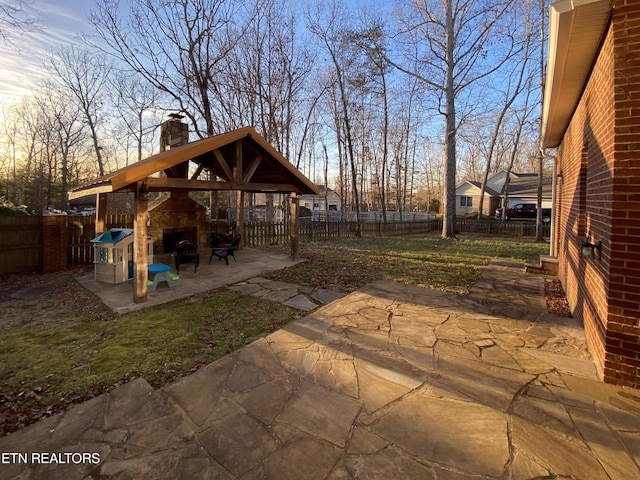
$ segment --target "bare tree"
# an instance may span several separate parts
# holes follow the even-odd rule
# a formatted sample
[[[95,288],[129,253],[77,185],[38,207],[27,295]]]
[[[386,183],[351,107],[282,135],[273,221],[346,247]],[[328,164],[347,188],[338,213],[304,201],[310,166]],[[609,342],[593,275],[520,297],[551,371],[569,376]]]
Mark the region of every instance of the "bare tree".
[[[21,35],[28,32],[40,30],[40,21],[28,13],[26,7],[32,4],[33,0],[12,0],[0,2],[0,36],[6,45],[14,45],[13,37],[17,35]]]
[[[136,156],[135,161],[142,161],[145,144],[150,150],[150,140],[153,140],[153,134],[159,124],[159,120],[154,113],[160,108],[161,98],[160,92],[147,82],[143,81],[139,76],[119,72],[114,74],[114,96],[112,100],[113,106],[120,116],[127,135],[132,138],[135,145]],[[123,144],[123,139],[119,137],[118,142]],[[129,163],[127,154],[127,164]]]
[[[438,101],[438,110],[445,118],[445,204],[442,238],[453,238],[455,233],[456,135],[459,124],[457,119],[459,103],[464,100],[463,95],[469,95],[468,90],[480,80],[494,73],[513,55],[514,49],[511,20],[507,13],[515,2],[511,0],[445,0],[441,2],[434,0],[412,0],[399,16],[401,27],[399,34],[408,47],[406,55],[412,63],[411,67],[406,67],[397,62],[392,62],[400,70],[419,79],[432,88]]]
[[[60,188],[58,205],[61,210],[67,210],[68,204],[67,194],[69,186],[73,179],[72,172],[72,165],[75,149],[83,143],[86,139],[82,110],[73,102],[67,102],[61,91],[52,90],[50,86],[35,98],[42,112],[43,118],[48,118],[49,128],[53,138],[48,139],[51,143],[51,150],[57,153],[60,172],[49,180],[59,182]],[[50,200],[50,204],[55,203]]]
[[[15,150],[21,154],[19,162],[13,163],[15,191],[23,197],[24,203],[32,209],[41,210],[44,204],[42,196],[39,155],[40,147],[38,138],[39,134],[41,113],[32,97],[24,97],[10,110],[15,124],[15,134],[13,141]]]
[[[358,190],[358,173],[355,160],[352,133],[350,101],[345,69],[350,61],[341,55],[344,38],[344,29],[340,29],[338,8],[334,0],[327,8],[326,13],[317,5],[314,13],[307,14],[308,28],[318,38],[330,57],[335,73],[339,96],[339,101],[344,129],[347,150],[351,173],[351,183],[356,215],[356,237],[361,237],[360,201]],[[322,19],[323,13],[327,14],[326,18]]]
[[[512,169],[513,169],[518,152],[521,146],[521,138],[525,127],[533,110],[530,101],[532,89],[527,87],[523,105],[514,112],[515,126],[512,130],[512,134],[511,149],[508,166],[506,170],[506,176],[504,186],[503,208],[502,213],[502,219],[506,221],[507,215],[509,185]],[[530,82],[533,83],[533,78],[530,78]]]
[[[543,123],[542,121],[543,109],[540,109],[539,134],[538,165],[537,205],[536,226],[536,241],[540,242],[543,241],[544,233],[543,229],[542,208],[543,175],[544,165],[544,150],[542,146],[543,138]],[[541,98],[544,98],[545,76],[544,45],[546,41],[546,27],[545,16],[546,2],[543,0],[539,0],[539,10],[541,19],[540,26],[540,49],[539,70]]]
[[[247,15],[252,19],[244,28],[244,33],[235,46],[219,63],[215,82],[211,82],[211,100],[217,122],[221,129],[226,129],[249,125],[255,128],[288,159],[296,148],[293,143],[294,129],[297,125],[294,120],[306,114],[308,124],[315,102],[311,106],[307,115],[305,97],[305,84],[309,77],[313,63],[313,56],[307,46],[298,40],[299,30],[296,25],[295,11],[289,8],[287,2],[280,0],[257,0]],[[273,194],[267,194],[266,217],[268,222],[274,217],[277,200]],[[286,201],[280,198],[281,205]]]
[[[101,176],[105,174],[105,168],[99,138],[99,129],[105,121],[104,99],[107,94],[108,79],[112,68],[103,55],[92,53],[74,46],[60,48],[46,59],[45,63],[55,75],[54,80],[58,86],[66,91],[71,99],[77,104],[83,115],[91,136],[99,174]]]
[[[238,24],[236,20],[241,17],[241,4],[230,0],[179,0],[168,2],[153,2],[145,0],[130,0],[124,19],[118,15],[124,9],[118,0],[101,0],[90,13],[90,21],[95,28],[97,34],[107,46],[104,50],[122,61],[156,88],[169,96],[178,107],[190,120],[197,135],[203,137],[217,133],[213,114],[211,93],[221,62],[236,45],[243,32],[243,26]]]
[[[4,106],[0,105],[1,110],[0,113],[0,141],[4,148],[0,149],[0,177],[2,192],[2,196],[12,201],[17,205],[22,205],[17,181],[18,151],[18,123],[8,114],[10,113]]]
[[[48,206],[67,209],[67,191],[70,186],[78,183],[79,172],[86,172],[82,164],[89,161],[93,164],[90,147],[91,143],[82,113],[75,102],[70,102],[67,93],[56,89],[50,84],[45,84],[12,106],[4,123],[5,134],[11,148],[8,160],[7,183],[11,185],[10,196],[20,203],[20,199],[31,208],[37,211]]]
[[[486,164],[481,186],[478,217],[480,218],[483,214],[484,196],[493,158],[494,152],[503,122],[509,110],[526,87],[531,88],[532,84],[529,80],[533,76],[533,71],[531,67],[532,59],[532,54],[535,50],[534,45],[534,34],[536,30],[531,16],[532,12],[533,2],[526,2],[521,6],[525,9],[523,13],[524,21],[523,28],[516,31],[522,34],[522,51],[514,65],[513,69],[504,81],[499,83],[504,86],[502,92],[504,101],[497,115],[493,131],[491,135],[486,158]]]
[[[347,39],[354,47],[349,52],[351,56],[360,55],[361,59],[358,64],[357,83],[363,94],[371,93],[375,96],[377,101],[381,102],[382,114],[379,136],[381,145],[380,162],[375,167],[374,181],[379,191],[383,223],[387,222],[386,176],[389,159],[389,132],[390,114],[388,76],[389,64],[386,59],[386,37],[382,20],[378,18],[373,18],[359,30],[349,32]],[[366,134],[363,130],[362,135],[364,140]]]

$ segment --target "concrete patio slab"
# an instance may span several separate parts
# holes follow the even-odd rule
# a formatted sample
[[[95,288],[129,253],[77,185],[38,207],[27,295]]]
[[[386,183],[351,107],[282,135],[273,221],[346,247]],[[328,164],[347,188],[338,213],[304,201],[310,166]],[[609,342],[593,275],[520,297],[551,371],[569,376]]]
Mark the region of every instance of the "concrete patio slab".
[[[180,273],[178,285],[172,288],[162,283],[155,291],[148,293],[146,302],[134,303],[133,280],[116,285],[95,281],[92,274],[74,277],[80,284],[100,298],[109,308],[117,313],[123,313],[161,304],[248,280],[254,278],[258,278],[265,273],[293,266],[300,261],[294,261],[288,256],[253,248],[244,248],[236,254],[237,261],[227,265],[223,262],[213,262],[209,265],[204,259],[209,256],[201,253],[201,262],[196,273],[190,268],[183,268]],[[175,269],[170,256],[156,258],[156,262],[163,262],[171,266],[174,273]]]

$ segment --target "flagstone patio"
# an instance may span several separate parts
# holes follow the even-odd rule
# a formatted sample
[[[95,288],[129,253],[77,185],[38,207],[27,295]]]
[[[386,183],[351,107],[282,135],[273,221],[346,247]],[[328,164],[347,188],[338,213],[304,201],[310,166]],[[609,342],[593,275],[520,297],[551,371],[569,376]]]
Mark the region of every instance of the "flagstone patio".
[[[157,391],[140,378],[63,413],[0,439],[1,452],[79,452],[99,454],[99,462],[72,463],[12,462],[0,464],[1,478],[87,479],[92,478],[139,479],[394,479],[435,479],[442,480],[562,478],[603,480],[640,478],[640,392],[601,383],[586,346],[582,326],[572,319],[550,315],[543,306],[544,277],[525,274],[522,265],[493,261],[469,295],[457,295],[385,281],[376,282],[320,308],[280,330]],[[262,290],[263,279],[245,282]]]

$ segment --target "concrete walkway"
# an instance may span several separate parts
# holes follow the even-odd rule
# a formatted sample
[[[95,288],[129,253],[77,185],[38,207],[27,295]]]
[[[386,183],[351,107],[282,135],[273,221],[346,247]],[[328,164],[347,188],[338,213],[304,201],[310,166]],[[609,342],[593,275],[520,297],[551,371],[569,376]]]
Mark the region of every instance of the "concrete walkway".
[[[472,292],[465,297],[381,280],[312,312],[306,317],[158,391],[140,378],[57,416],[0,439],[0,479],[328,479],[432,479],[445,480],[567,478],[584,480],[640,478],[640,392],[600,383],[585,345],[583,330],[574,320],[549,315],[544,307],[544,277],[524,274],[522,266],[496,261],[489,266]],[[25,455],[7,458],[6,452]]]

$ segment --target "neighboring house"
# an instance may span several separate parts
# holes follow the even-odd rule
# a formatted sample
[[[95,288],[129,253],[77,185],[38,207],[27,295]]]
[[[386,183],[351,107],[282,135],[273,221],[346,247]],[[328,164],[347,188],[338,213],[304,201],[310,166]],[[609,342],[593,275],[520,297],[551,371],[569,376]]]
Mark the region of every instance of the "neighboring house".
[[[508,186],[507,207],[511,207],[519,203],[537,203],[538,179],[538,174],[522,174],[511,172],[510,181]],[[505,182],[507,174],[505,169],[488,176],[483,205],[483,215],[492,216],[497,208],[503,205],[505,196]],[[459,216],[479,212],[481,182],[465,181],[458,185],[456,189],[456,212]],[[552,208],[552,179],[543,177],[542,208]]]
[[[325,196],[327,197],[328,207],[328,211],[340,211],[341,207],[341,197],[338,193],[324,185],[318,185],[319,195],[302,195],[300,198],[300,205],[306,207],[312,212],[325,212]]]
[[[456,215],[465,215],[478,212],[480,203],[481,183],[472,181],[465,181],[456,187]],[[499,205],[500,199],[500,193],[486,186],[483,204],[483,215],[492,215],[495,210]]]
[[[562,0],[551,5],[548,65],[543,110],[543,147],[558,149],[555,170],[557,187],[551,253],[558,258],[558,273],[574,316],[584,322],[585,334],[601,378],[607,382],[640,389],[640,30],[640,4],[626,0]]]
[[[507,198],[507,209],[515,205],[521,203],[536,203],[538,196],[538,174],[516,174],[509,182]],[[542,177],[542,208],[552,208],[552,177]],[[504,200],[506,192],[502,191],[500,197]]]

